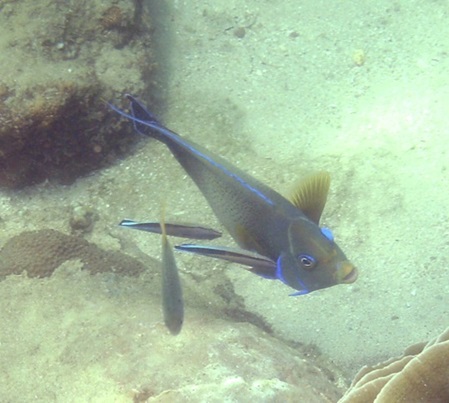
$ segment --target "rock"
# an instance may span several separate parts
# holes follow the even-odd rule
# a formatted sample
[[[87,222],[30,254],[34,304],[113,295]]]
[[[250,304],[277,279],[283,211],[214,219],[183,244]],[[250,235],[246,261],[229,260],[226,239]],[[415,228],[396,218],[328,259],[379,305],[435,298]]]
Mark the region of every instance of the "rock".
[[[130,0],[82,1],[71,2],[47,0],[42,1],[24,0],[19,2],[0,4],[0,52],[7,63],[3,65],[0,81],[0,186],[16,188],[50,179],[66,184],[96,168],[109,164],[128,150],[129,146],[135,139],[128,124],[120,123],[115,113],[110,111],[104,101],[121,97],[125,91],[143,95],[149,87],[141,77],[151,75],[151,53],[148,17],[141,8],[142,2]]]
[[[92,208],[87,206],[83,206],[75,206],[72,211],[69,221],[69,225],[73,231],[78,231],[82,233],[87,233],[92,231],[95,221],[98,220],[98,213]]]
[[[249,323],[234,323],[206,307],[193,309],[187,294],[185,323],[179,336],[172,336],[164,326],[159,298],[155,298],[153,290],[160,287],[160,281],[154,281],[144,273],[140,277],[120,276],[106,272],[92,276],[70,260],[57,269],[51,277],[41,279],[22,276],[10,276],[0,283],[0,310],[2,317],[0,373],[7,379],[0,390],[0,401],[40,401],[147,402],[293,402],[322,403],[336,400],[342,395],[329,371],[321,369],[305,358],[300,351],[267,334]]]

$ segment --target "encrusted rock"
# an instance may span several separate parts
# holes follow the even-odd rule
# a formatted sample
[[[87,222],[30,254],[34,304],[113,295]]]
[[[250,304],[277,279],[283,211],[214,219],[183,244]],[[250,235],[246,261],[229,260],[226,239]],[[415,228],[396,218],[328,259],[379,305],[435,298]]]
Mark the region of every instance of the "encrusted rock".
[[[95,221],[98,220],[98,214],[93,208],[86,206],[77,206],[73,208],[69,221],[70,226],[73,231],[79,231],[85,233],[92,231]]]
[[[120,97],[125,91],[143,95],[149,90],[148,83],[152,80],[142,80],[142,76],[148,77],[151,73],[151,56],[149,16],[144,13],[141,1],[125,0],[85,1],[44,1],[24,0],[19,2],[0,4],[0,51],[3,60],[8,60],[3,65],[0,80],[0,186],[16,188],[50,179],[66,184],[72,182],[78,176],[109,163],[127,150],[134,139],[128,124],[120,123],[104,101]]]
[[[305,358],[297,348],[293,348],[249,324],[229,321],[208,306],[194,308],[186,298],[186,322],[181,333],[175,337],[169,333],[163,323],[160,298],[154,292],[160,288],[160,282],[145,277],[119,277],[106,273],[90,276],[75,263],[68,262],[58,268],[50,278],[44,280],[27,278],[23,276],[10,276],[0,283],[0,311],[2,315],[0,338],[1,350],[0,371],[7,379],[0,391],[3,402],[58,401],[97,402],[257,402],[269,403],[288,402],[321,403],[336,402],[341,393],[329,371],[321,369]]]

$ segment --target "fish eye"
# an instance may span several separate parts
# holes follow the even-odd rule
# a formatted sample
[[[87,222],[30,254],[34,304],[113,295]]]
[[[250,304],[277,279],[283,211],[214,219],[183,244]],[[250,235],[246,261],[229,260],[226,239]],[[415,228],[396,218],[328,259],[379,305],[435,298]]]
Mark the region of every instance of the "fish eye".
[[[298,259],[300,263],[303,268],[308,270],[313,268],[316,264],[316,260],[312,257],[310,255],[302,254],[298,256]]]

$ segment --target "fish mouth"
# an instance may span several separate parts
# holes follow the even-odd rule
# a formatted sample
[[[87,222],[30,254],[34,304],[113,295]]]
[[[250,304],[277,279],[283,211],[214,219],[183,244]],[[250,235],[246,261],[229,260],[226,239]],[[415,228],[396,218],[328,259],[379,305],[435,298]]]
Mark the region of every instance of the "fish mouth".
[[[352,265],[353,264],[348,261],[346,261],[341,263],[340,271],[341,279],[341,283],[344,283],[349,284],[355,282],[358,277],[358,271],[356,267]]]
[[[358,272],[356,268],[354,267],[353,269],[348,275],[344,277],[342,282],[347,284],[352,283],[356,281],[358,277]]]

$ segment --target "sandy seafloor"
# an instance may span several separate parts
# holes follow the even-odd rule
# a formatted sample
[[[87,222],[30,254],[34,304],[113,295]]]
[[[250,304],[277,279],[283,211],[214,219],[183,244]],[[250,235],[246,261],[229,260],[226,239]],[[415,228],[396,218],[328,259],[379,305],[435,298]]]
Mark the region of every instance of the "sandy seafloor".
[[[322,222],[332,230],[340,246],[359,269],[359,279],[354,284],[337,286],[299,297],[289,297],[290,289],[281,283],[262,279],[234,265],[178,254],[182,275],[219,271],[230,278],[237,294],[243,297],[247,310],[263,317],[279,339],[315,345],[327,359],[340,368],[347,382],[360,367],[399,354],[407,345],[434,337],[449,325],[449,218],[448,214],[449,66],[449,7],[446,1],[365,1],[361,2],[297,1],[228,1],[201,2],[183,1],[152,2],[160,75],[160,113],[168,127],[207,147],[286,195],[300,176],[318,170],[328,170],[332,177],[331,191]],[[65,187],[47,183],[20,191],[1,191],[1,242],[26,229],[54,228],[67,233],[69,212],[76,206],[94,206],[100,217],[88,239],[104,248],[129,252],[123,245],[136,245],[142,252],[159,259],[159,237],[120,229],[115,225],[123,218],[157,220],[164,200],[170,215],[186,221],[201,222],[220,228],[202,196],[162,145],[144,140],[134,154],[112,166]],[[27,318],[19,324],[16,335],[45,340],[47,333],[70,332],[70,323],[84,321],[81,297],[90,286],[87,277],[62,270],[54,280],[43,280],[42,287],[51,287],[38,300],[26,298],[36,292],[25,278],[9,279],[0,284],[3,316],[8,305],[8,318],[1,322],[11,324],[10,316]],[[127,301],[123,290],[109,308],[88,305],[114,333],[114,304],[136,305],[136,327],[163,328],[157,305],[146,323],[143,315],[146,291],[160,285],[142,282],[142,289],[135,288]],[[53,303],[73,308],[64,317],[66,322],[52,321],[55,307],[44,310]],[[188,309],[194,302],[186,299],[185,333],[192,332]],[[17,349],[8,353],[11,367],[17,369],[13,359],[26,360]],[[63,279],[53,300],[50,291],[57,279]],[[366,59],[358,66],[354,59],[361,49]],[[234,33],[237,27],[246,27],[242,39]],[[82,352],[83,340],[71,340]],[[28,367],[23,377],[37,375]],[[216,244],[232,244],[227,236]],[[213,306],[213,293],[207,290],[209,302]],[[45,363],[48,348],[39,360]]]

